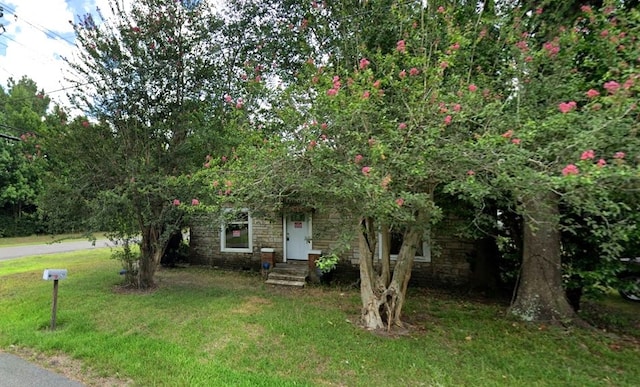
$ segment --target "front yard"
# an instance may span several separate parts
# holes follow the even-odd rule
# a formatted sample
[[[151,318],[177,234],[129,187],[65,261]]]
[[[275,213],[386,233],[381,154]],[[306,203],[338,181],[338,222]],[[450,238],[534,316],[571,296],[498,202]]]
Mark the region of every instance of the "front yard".
[[[429,289],[411,290],[404,317],[411,325],[406,334],[398,336],[375,335],[356,326],[360,305],[358,289],[315,287],[288,289],[268,287],[259,275],[198,268],[163,270],[158,273],[158,289],[142,294],[119,289],[118,262],[109,259],[108,249],[37,257],[0,262],[0,350],[17,353],[92,385],[238,385],[257,386],[330,385],[360,386],[383,385],[429,386],[490,385],[526,386],[585,385],[636,385],[640,377],[640,304],[623,303],[616,295],[599,302],[588,301],[584,315],[607,329],[563,329],[541,325],[529,325],[505,318],[505,303]],[[48,330],[51,313],[52,282],[41,280],[44,268],[68,268],[69,278],[59,283],[58,328],[54,333]]]

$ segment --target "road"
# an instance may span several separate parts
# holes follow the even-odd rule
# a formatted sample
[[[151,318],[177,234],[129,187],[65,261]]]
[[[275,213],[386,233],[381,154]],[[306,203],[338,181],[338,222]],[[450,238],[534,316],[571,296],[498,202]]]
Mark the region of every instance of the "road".
[[[71,380],[64,376],[55,373],[10,354],[4,353],[0,353],[0,387],[23,387],[32,386],[37,387],[41,386],[54,387],[82,387],[84,384]]]
[[[92,249],[105,248],[113,245],[108,240],[104,239],[105,240],[97,240],[94,245],[88,241],[72,241],[48,244],[30,245],[26,245],[0,248],[0,261],[36,255],[58,253]]]

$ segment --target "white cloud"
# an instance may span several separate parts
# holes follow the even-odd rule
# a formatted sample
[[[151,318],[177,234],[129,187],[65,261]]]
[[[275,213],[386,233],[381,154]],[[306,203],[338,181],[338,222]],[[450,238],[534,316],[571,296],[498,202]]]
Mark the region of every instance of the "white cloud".
[[[75,49],[73,28],[69,21],[77,22],[77,16],[90,12],[95,14],[96,0],[11,0],[2,2],[7,5],[4,10],[4,16],[0,21],[5,26],[6,32],[0,36],[0,84],[6,89],[8,77],[12,77],[17,80],[24,76],[31,78],[37,83],[39,89],[44,89],[55,102],[66,104],[65,92],[54,92],[69,86],[64,80],[66,65],[61,57],[71,57]],[[106,7],[106,0],[98,0],[99,5]]]

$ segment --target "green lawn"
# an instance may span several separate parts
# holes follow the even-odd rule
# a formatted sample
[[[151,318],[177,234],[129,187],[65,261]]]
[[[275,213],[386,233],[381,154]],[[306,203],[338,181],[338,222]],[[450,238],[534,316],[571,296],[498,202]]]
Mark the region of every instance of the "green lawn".
[[[637,385],[640,378],[640,345],[634,336],[574,328],[569,330],[521,323],[505,318],[503,304],[485,300],[472,300],[433,290],[413,290],[406,306],[406,318],[413,325],[406,335],[389,337],[364,331],[355,325],[360,303],[357,289],[316,288],[286,289],[265,286],[259,275],[198,268],[164,270],[158,273],[159,289],[142,294],[119,290],[118,262],[109,259],[109,251],[93,250],[0,262],[0,350],[60,357],[64,353],[85,370],[71,373],[95,385],[128,381],[134,385],[199,386],[223,385],[246,386],[464,386],[565,386]],[[599,304],[594,318],[618,311],[628,317],[613,321],[635,335],[639,328],[640,305],[626,304],[621,309],[619,300],[611,299]],[[41,279],[43,269],[51,267],[69,269],[69,278],[59,283],[58,330],[48,331],[53,283]]]

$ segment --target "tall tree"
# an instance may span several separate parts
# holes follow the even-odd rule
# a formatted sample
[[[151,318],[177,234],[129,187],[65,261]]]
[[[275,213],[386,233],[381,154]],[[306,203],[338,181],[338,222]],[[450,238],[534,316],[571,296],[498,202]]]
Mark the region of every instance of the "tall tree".
[[[0,130],[7,131],[20,138],[20,142],[8,141],[4,139],[0,139],[0,212],[3,219],[3,225],[0,234],[9,235],[18,235],[35,233],[42,230],[37,215],[37,199],[43,190],[42,178],[46,162],[43,158],[39,136],[44,127],[43,120],[50,100],[37,86],[33,80],[24,77],[18,81],[9,78],[8,92],[0,91]]]
[[[582,15],[572,25],[547,25],[536,33],[531,31],[544,23],[544,8],[528,9],[517,7],[510,12],[509,28],[502,27],[511,57],[505,70],[512,84],[510,95],[503,108],[504,118],[478,138],[467,142],[463,147],[470,166],[476,173],[463,184],[466,193],[479,197],[480,190],[494,189],[509,192],[511,207],[524,218],[522,270],[516,296],[510,311],[524,320],[565,322],[577,318],[564,295],[563,284],[561,230],[576,232],[570,223],[561,224],[560,207],[567,208],[585,218],[593,227],[598,226],[597,219],[610,221],[596,232],[611,238],[624,234],[612,232],[611,228],[624,207],[615,198],[617,191],[636,188],[638,182],[629,171],[637,167],[635,160],[624,155],[637,153],[637,117],[634,112],[638,97],[636,89],[638,41],[634,38],[638,15],[636,11],[627,12],[620,5],[612,2],[599,11],[587,6],[582,7]],[[608,252],[615,255],[616,249],[612,248]]]
[[[128,237],[135,233],[141,236],[138,275],[134,278],[136,287],[146,288],[154,285],[154,274],[166,247],[170,234],[180,231],[180,220],[172,201],[176,195],[171,186],[171,178],[188,172],[203,162],[206,146],[213,148],[225,146],[224,124],[219,112],[224,110],[223,96],[228,92],[223,82],[226,64],[219,59],[223,56],[220,32],[222,24],[207,1],[178,1],[147,0],[133,3],[129,10],[120,1],[110,1],[109,15],[105,16],[100,9],[97,17],[86,15],[74,24],[79,50],[74,58],[67,59],[72,70],[70,78],[77,86],[71,97],[76,107],[87,113],[89,119],[77,121],[58,134],[60,156],[75,164],[72,184],[80,197],[92,199],[93,215],[116,229],[115,237]]]

